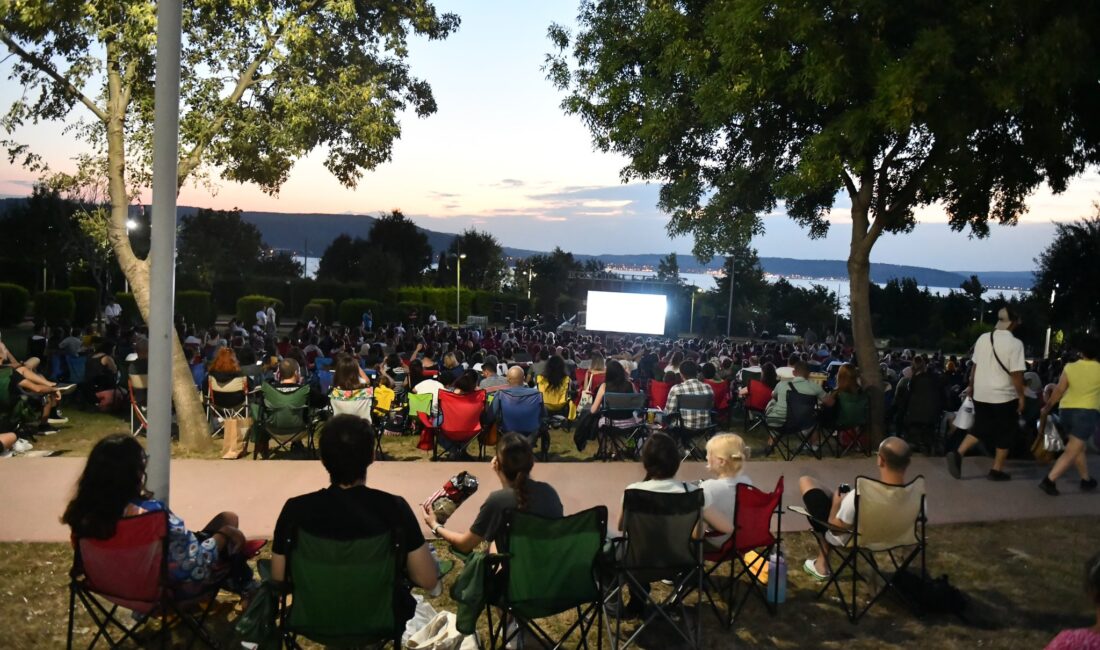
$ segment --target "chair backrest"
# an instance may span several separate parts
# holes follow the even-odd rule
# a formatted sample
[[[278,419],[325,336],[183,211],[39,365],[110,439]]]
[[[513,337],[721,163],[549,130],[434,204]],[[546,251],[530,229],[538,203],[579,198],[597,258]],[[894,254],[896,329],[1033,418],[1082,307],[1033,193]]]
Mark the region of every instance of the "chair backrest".
[[[197,387],[201,389],[203,383],[207,376],[207,369],[203,361],[190,366],[193,381]]]
[[[714,395],[714,408],[720,411],[727,409],[731,400],[730,391],[730,383],[726,381],[714,380],[708,380],[704,379],[703,382],[712,388]]]
[[[468,439],[481,431],[481,416],[484,409],[486,398],[485,391],[479,390],[468,393],[460,394],[444,390],[440,390],[438,394],[439,408],[442,415],[440,430],[448,437],[457,437],[461,439]]]
[[[816,396],[799,393],[791,387],[786,393],[787,408],[784,429],[791,431],[804,431],[815,426],[817,419],[817,400]]]
[[[890,485],[865,476],[858,476],[855,483],[856,515],[856,543],[861,547],[876,551],[886,550],[920,543],[917,522],[923,517],[926,492],[924,476],[918,476],[908,483],[900,486]]]
[[[511,511],[504,516],[505,543],[508,550],[507,600],[523,618],[532,619],[553,615],[600,598],[601,593],[596,577],[597,566],[606,537],[608,514],[606,506],[597,506],[567,517],[549,519],[525,512]]]
[[[750,385],[753,380],[759,380],[762,376],[762,372],[758,371],[750,370],[746,368],[741,371],[741,382],[746,385]]]
[[[918,374],[910,379],[908,401],[904,418],[907,423],[922,424],[939,424],[944,406],[944,396],[942,388],[937,378],[928,372]]]
[[[331,391],[334,377],[334,371],[326,369],[318,369],[316,373],[318,378],[319,383],[322,394],[327,394]]]
[[[605,392],[600,405],[600,414],[609,419],[622,419],[634,417],[637,412],[645,408],[646,395],[642,393],[617,393]]]
[[[734,542],[739,553],[743,553],[748,550],[769,546],[775,542],[775,537],[771,531],[771,518],[781,507],[784,489],[784,477],[780,476],[773,491],[768,493],[748,484],[737,484],[736,489],[736,496],[734,520],[735,531]]]
[[[212,375],[209,379],[209,395],[211,403],[217,407],[226,408],[241,406],[247,404],[248,386],[247,377],[235,377],[223,383]]]
[[[677,405],[677,411],[705,411],[709,413],[713,408],[715,399],[712,393],[706,394],[686,394],[678,396]]]
[[[348,414],[357,416],[371,422],[372,420],[372,413],[373,401],[366,391],[354,391],[355,397],[346,398],[335,392],[330,395],[330,405],[334,415]]]
[[[298,433],[308,426],[308,404],[310,389],[308,385],[302,385],[292,392],[281,392],[269,383],[263,383],[262,388],[263,408],[261,412],[263,416],[263,425],[271,435],[290,435]]]
[[[129,391],[132,404],[139,406],[144,406],[147,400],[148,380],[147,375],[130,374],[128,379],[129,383]]]
[[[702,518],[704,495],[702,489],[671,493],[661,493],[637,489],[629,489],[624,492],[623,507],[623,530],[627,540],[621,566],[643,580],[652,581],[697,566],[699,547],[692,538]]]
[[[542,420],[543,406],[543,395],[539,392],[526,392],[519,394],[505,390],[494,395],[494,400],[500,400],[499,404],[501,419],[499,426],[503,433],[513,432],[531,434],[539,430]]]
[[[672,387],[672,384],[653,379],[649,381],[647,389],[648,404],[650,408],[659,409],[663,410],[666,406],[669,393]]]
[[[300,530],[288,557],[291,599],[286,624],[288,630],[324,644],[338,646],[363,645],[371,641],[388,639],[400,634],[393,610],[398,569],[399,554],[390,532],[373,537],[350,540],[331,540]]]
[[[13,387],[13,382],[12,382],[14,371],[10,366],[0,367],[0,409],[8,410],[14,401],[12,393]]]
[[[855,393],[839,392],[837,396],[837,415],[835,425],[837,429],[850,429],[860,427],[867,423],[869,415],[869,399],[865,393]]]
[[[141,613],[148,613],[159,603],[162,593],[165,543],[168,527],[168,512],[163,510],[119,519],[113,537],[104,540],[81,538],[76,539],[77,562],[73,568],[84,574],[86,588],[114,603]]]
[[[773,392],[764,382],[758,379],[752,379],[748,384],[747,408],[751,410],[761,411],[765,411],[770,400]]]
[[[323,357],[319,356],[313,359],[314,366],[316,371],[326,370],[330,368],[333,364],[333,359],[328,357]]]
[[[74,355],[66,355],[65,358],[68,370],[68,381],[72,383],[83,383],[86,369],[86,357]]]
[[[430,393],[411,393],[407,395],[409,410],[409,416],[415,418],[420,413],[430,414],[433,400],[433,395]]]

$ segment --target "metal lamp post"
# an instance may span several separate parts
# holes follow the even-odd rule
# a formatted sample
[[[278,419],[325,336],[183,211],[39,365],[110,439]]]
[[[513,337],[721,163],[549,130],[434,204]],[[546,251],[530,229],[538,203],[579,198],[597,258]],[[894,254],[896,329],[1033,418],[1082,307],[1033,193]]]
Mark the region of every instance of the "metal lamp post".
[[[694,313],[696,297],[699,291],[700,290],[698,286],[693,286],[692,295],[689,326],[689,331],[694,334]]]
[[[1048,326],[1046,332],[1044,350],[1044,359],[1049,359],[1050,346],[1052,333],[1052,326],[1048,319]],[[1057,289],[1059,285],[1056,283],[1051,293],[1049,305],[1052,310],[1055,301]]]
[[[460,313],[461,275],[461,260],[466,258],[466,254],[459,254],[455,257],[457,258],[456,275],[456,327],[459,327],[461,322]]]

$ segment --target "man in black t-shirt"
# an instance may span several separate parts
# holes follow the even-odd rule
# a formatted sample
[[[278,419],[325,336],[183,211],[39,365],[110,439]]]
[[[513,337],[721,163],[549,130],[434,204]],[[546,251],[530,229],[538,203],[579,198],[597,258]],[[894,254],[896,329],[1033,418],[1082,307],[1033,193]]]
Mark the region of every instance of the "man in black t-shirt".
[[[330,476],[331,486],[321,490],[289,499],[284,506],[276,523],[272,549],[272,577],[278,582],[286,578],[286,555],[292,551],[299,530],[304,530],[315,536],[339,540],[357,539],[391,532],[405,557],[406,576],[401,577],[401,595],[394,601],[394,614],[398,622],[406,622],[414,615],[415,603],[409,591],[413,585],[429,590],[436,586],[438,569],[411,508],[403,498],[366,486],[367,467],[373,460],[374,432],[369,422],[354,415],[338,415],[327,422],[320,437],[321,459]]]

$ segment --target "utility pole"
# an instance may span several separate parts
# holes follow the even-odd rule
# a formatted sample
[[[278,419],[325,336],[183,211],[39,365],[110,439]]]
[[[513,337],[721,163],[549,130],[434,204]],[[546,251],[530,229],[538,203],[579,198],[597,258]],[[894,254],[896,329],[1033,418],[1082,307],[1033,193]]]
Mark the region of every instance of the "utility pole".
[[[729,297],[727,315],[727,320],[726,337],[731,337],[732,313],[733,289],[734,277],[734,269],[735,261],[732,254],[728,257],[729,263],[728,279],[729,283]]]

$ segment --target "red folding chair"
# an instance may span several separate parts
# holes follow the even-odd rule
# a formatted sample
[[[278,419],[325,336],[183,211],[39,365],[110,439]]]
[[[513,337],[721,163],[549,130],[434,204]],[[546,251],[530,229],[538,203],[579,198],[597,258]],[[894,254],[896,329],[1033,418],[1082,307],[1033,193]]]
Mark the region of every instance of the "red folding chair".
[[[77,598],[94,622],[97,631],[88,648],[94,647],[102,636],[112,648],[130,639],[140,646],[146,642],[136,640],[134,635],[145,623],[158,617],[162,620],[159,634],[168,634],[167,618],[170,613],[179,618],[203,643],[212,648],[217,646],[203,626],[211,604],[223,582],[213,583],[200,593],[181,598],[168,586],[167,575],[168,511],[156,511],[137,516],[120,519],[113,537],[103,540],[84,538],[74,539],[74,559],[71,571],[67,647],[72,649],[76,602]],[[139,615],[134,623],[128,625],[115,616],[119,607],[131,610]],[[197,618],[188,611],[203,603]],[[111,636],[112,628],[123,634],[117,640]]]
[[[486,391],[478,390],[470,393],[460,394],[445,390],[440,390],[437,397],[441,418],[439,423],[434,422],[430,415],[420,411],[418,416],[426,431],[431,433],[432,442],[433,460],[439,460],[440,436],[454,444],[446,451],[449,456],[456,458],[467,449],[475,439],[479,440],[479,459],[484,459],[484,445],[480,444],[481,422],[486,402]]]
[[[137,436],[148,432],[148,425],[146,408],[147,384],[147,376],[130,374],[128,380],[128,391],[130,406],[131,435]]]
[[[588,373],[587,369],[578,366],[575,370],[575,376],[577,388],[574,392],[573,401],[578,404],[582,392],[584,388],[584,384]],[[593,390],[593,395],[595,394]]]
[[[669,394],[673,384],[653,379],[648,382],[647,392],[648,408],[664,410],[666,407]]]
[[[748,385],[748,394],[744,402],[745,418],[745,428],[746,432],[750,431],[765,422],[765,412],[773,391],[762,381],[753,378]]]
[[[728,381],[714,380],[704,380],[704,382],[712,388],[714,395],[714,408],[724,422],[728,412],[732,401],[730,384]]]
[[[778,549],[781,538],[782,499],[784,490],[784,478],[780,476],[773,491],[769,494],[747,484],[737,484],[734,520],[734,532],[720,549],[704,553],[704,562],[713,564],[705,569],[705,595],[720,622],[729,629],[740,613],[750,594],[755,592],[762,599],[770,614],[776,614],[776,603],[768,597],[765,585],[758,576],[765,567],[772,551]],[[729,582],[724,593],[718,586],[715,573],[725,563],[729,563]],[[726,604],[726,617],[723,617],[714,599],[714,594],[722,594]],[[743,577],[747,577],[749,585],[741,596],[737,598],[737,588]],[[771,533],[771,517],[776,516],[776,533]],[[757,553],[753,560],[746,561],[745,556],[750,550]]]

